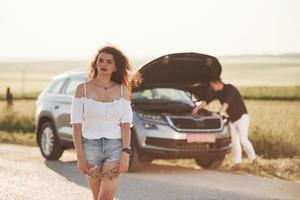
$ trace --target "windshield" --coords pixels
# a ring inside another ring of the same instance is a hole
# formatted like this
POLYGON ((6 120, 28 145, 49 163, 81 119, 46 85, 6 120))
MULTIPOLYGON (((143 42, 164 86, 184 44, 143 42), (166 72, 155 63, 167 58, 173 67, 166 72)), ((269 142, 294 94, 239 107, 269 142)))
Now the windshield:
POLYGON ((189 104, 193 104, 193 102, 186 92, 182 90, 171 88, 157 88, 153 89, 148 89, 134 92, 132 95, 133 100, 153 100, 172 101, 177 101, 189 104))

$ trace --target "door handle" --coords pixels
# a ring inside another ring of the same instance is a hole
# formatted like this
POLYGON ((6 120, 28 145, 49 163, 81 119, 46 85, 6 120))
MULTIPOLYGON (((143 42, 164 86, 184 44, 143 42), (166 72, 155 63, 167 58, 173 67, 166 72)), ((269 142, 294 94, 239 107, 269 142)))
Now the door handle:
POLYGON ((55 105, 54 104, 53 109, 59 109, 59 105, 55 105))

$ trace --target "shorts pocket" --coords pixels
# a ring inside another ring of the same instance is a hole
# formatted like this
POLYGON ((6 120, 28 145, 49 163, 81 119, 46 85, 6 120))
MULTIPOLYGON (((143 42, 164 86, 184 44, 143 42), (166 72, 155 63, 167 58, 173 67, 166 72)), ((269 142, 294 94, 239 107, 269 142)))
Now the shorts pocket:
POLYGON ((108 142, 108 147, 109 151, 112 151, 110 152, 120 149, 121 151, 122 147, 122 140, 120 139, 113 139, 108 142))
POLYGON ((120 161, 121 156, 122 152, 122 149, 121 148, 117 148, 119 149, 116 149, 112 151, 111 150, 109 156, 105 159, 105 163, 109 163, 113 162, 120 161))

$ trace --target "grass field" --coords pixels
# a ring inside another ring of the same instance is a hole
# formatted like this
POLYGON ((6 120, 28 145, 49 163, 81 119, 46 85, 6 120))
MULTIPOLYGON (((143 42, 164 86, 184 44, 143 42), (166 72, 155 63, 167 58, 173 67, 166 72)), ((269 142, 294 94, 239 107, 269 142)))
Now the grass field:
POLYGON ((293 86, 300 85, 300 57, 292 57, 270 56, 263 56, 255 57, 251 56, 249 57, 225 57, 219 59, 223 67, 222 75, 225 82, 231 82, 239 86, 293 86))
MULTIPOLYGON (((220 57, 219 60, 223 67, 222 76, 224 81, 232 83, 239 87, 252 86, 300 86, 300 56, 296 57, 276 56, 259 56, 255 57, 251 56, 243 57, 238 56, 236 57, 220 57)), ((6 86, 11 86, 12 92, 26 94, 28 93, 39 92, 46 86, 53 76, 71 70, 80 69, 85 70, 90 63, 87 61, 41 61, 37 62, 0 63, 0 93, 4 94, 6 86)), ((133 58, 132 61, 133 68, 139 67, 154 58, 149 58, 145 59, 141 58, 133 58)))
POLYGON ((261 87, 249 86, 247 87, 240 87, 238 88, 240 92, 244 99, 251 99, 270 100, 300 100, 300 86, 267 86, 261 87))
MULTIPOLYGON (((300 119, 300 101, 267 101, 251 100, 247 100, 246 104, 250 117, 250 123, 249 136, 254 146, 257 153, 267 158, 294 157, 292 156, 300 155, 300 140, 299 136, 300 130, 300 121, 297 119, 300 119)), ((210 106, 209 110, 217 111, 220 106, 219 102, 213 102, 210 106)))
MULTIPOLYGON (((292 157, 300 155, 300 139, 299 135, 300 131, 300 101, 269 101, 247 100, 246 103, 250 116, 250 138, 253 142, 257 153, 267 158, 273 158, 292 157)), ((34 128, 35 102, 34 100, 19 100, 14 102, 14 107, 12 112, 5 112, 5 105, 3 101, 0 102, 1 113, 3 113, 0 117, 0 129, 13 132, 19 131, 28 132, 33 132, 34 128)), ((220 105, 215 101, 210 107, 211 110, 216 110, 220 105)))
MULTIPOLYGON (((26 95, 29 93, 39 93, 49 82, 53 77, 59 74, 63 73, 67 71, 78 70, 86 70, 89 64, 89 61, 38 61, 34 62, 0 62, 0 94, 4 94, 6 87, 10 86, 13 93, 21 93, 22 95, 26 95)), ((146 60, 143 59, 134 59, 133 63, 132 61, 133 66, 138 66, 146 60)))
MULTIPOLYGON (((242 95, 244 99, 265 100, 300 100, 300 86, 252 86, 248 86, 246 87, 238 87, 238 88, 242 95)), ((36 99, 39 93, 40 92, 33 92, 24 94, 20 93, 14 93, 14 99, 19 100, 32 100, 36 99)), ((5 98, 4 93, 0 94, 0 100, 4 100, 5 98)))

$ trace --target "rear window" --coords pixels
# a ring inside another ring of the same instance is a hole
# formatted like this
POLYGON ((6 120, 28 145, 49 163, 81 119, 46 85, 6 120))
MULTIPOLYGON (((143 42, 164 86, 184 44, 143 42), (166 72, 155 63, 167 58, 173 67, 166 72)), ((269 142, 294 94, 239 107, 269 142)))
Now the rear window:
POLYGON ((61 93, 62 87, 65 81, 66 80, 61 79, 60 80, 56 80, 51 87, 49 91, 49 93, 53 94, 57 94, 61 93))
POLYGON ((83 78, 76 78, 72 79, 69 79, 69 81, 66 88, 64 92, 67 96, 68 95, 74 96, 77 86, 85 81, 85 79, 83 78))

